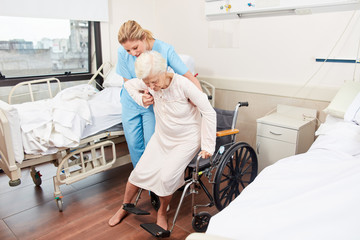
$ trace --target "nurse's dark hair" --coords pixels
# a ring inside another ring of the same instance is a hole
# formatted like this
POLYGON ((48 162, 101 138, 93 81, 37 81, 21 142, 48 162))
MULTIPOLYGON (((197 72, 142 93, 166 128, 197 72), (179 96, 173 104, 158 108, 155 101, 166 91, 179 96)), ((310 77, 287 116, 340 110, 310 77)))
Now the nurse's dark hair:
POLYGON ((153 34, 148 30, 142 28, 136 21, 132 20, 128 20, 128 21, 122 24, 119 30, 118 35, 118 40, 120 44, 122 44, 130 40, 131 41, 139 40, 141 41, 145 39, 148 41, 154 39, 153 34))

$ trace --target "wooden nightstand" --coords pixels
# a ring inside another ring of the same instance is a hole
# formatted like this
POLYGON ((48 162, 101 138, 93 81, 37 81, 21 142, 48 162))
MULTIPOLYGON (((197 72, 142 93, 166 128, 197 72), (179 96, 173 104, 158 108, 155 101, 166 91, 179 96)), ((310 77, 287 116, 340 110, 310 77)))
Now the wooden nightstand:
POLYGON ((313 109, 302 108, 284 105, 277 105, 277 112, 261 118, 257 119, 257 133, 256 142, 259 166, 259 172, 267 166, 268 166, 283 158, 297 154, 306 152, 314 141, 315 125, 316 115, 317 111, 313 109))

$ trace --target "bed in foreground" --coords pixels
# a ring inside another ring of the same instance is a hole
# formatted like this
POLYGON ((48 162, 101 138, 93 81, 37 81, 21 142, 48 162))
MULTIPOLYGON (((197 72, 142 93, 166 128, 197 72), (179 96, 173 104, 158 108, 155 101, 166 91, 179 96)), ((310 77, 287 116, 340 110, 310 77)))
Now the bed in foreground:
MULTIPOLYGON (((268 239, 307 239, 348 239, 360 239, 360 189, 358 185, 360 180, 360 84, 356 83, 357 89, 351 100, 346 101, 346 110, 340 115, 329 108, 338 105, 338 98, 332 101, 327 110, 328 115, 325 122, 319 128, 316 133, 317 139, 306 153, 285 158, 264 169, 252 183, 227 207, 212 218, 205 234, 191 234, 186 240, 205 239, 239 239, 243 240, 268 239)), ((349 98, 349 92, 345 96, 349 98)), ((343 105, 344 96, 341 103, 343 105)))

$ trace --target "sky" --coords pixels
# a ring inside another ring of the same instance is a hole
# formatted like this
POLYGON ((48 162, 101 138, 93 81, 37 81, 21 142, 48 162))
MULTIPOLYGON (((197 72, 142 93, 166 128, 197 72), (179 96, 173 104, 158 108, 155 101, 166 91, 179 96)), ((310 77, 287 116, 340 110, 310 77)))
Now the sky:
POLYGON ((27 41, 31 41, 36 42, 40 40, 45 37, 51 39, 60 38, 68 38, 70 34, 70 29, 69 20, 55 19, 46 19, 28 18, 12 17, 8 17, 0 16, 0 41, 6 41, 12 39, 23 39, 27 41))

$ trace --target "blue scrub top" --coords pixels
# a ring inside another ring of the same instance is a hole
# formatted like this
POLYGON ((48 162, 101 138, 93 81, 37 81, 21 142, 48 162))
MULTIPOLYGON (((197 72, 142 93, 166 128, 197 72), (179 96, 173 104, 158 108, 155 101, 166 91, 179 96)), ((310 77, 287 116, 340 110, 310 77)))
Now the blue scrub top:
MULTIPOLYGON (((172 45, 166 43, 160 40, 156 39, 153 46, 152 50, 159 52, 167 61, 167 65, 173 69, 175 73, 180 75, 184 75, 188 70, 187 66, 183 62, 179 56, 175 51, 172 45)), ((116 68, 116 72, 121 76, 128 79, 136 78, 135 69, 135 65, 136 57, 128 54, 126 50, 120 45, 118 52, 118 60, 116 68)))

